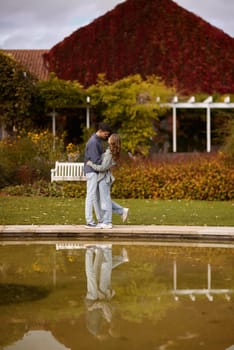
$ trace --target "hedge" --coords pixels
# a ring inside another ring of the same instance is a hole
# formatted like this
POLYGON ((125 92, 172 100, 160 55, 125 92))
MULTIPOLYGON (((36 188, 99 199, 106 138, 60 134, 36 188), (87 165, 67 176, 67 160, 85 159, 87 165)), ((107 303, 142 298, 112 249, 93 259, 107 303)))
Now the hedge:
POLYGON ((209 200, 230 200, 234 198, 234 172, 232 167, 227 165, 218 157, 214 159, 197 159, 192 161, 186 162, 156 164, 152 162, 125 164, 115 171, 116 180, 113 185, 112 190, 112 196, 118 198, 131 198, 174 199, 209 200))
MULTIPOLYGON (((112 187, 112 198, 170 199, 205 200, 218 200, 222 201, 234 199, 234 167, 223 160, 219 155, 213 158, 201 157, 184 161, 168 162, 157 163, 153 161, 132 161, 124 162, 112 171, 116 179, 112 187)), ((58 183, 52 183, 45 181, 41 181, 33 184, 10 187, 2 189, 5 194, 18 195, 28 195, 57 196, 79 198, 84 198, 86 191, 86 182, 58 183)))

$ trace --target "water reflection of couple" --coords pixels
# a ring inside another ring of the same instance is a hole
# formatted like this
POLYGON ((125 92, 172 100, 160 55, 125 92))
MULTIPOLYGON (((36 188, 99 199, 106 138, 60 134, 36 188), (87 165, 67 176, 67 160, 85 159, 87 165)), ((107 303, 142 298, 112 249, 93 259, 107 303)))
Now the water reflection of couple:
POLYGON ((104 123, 101 123, 97 132, 92 135, 86 144, 85 157, 85 171, 87 182, 87 187, 85 207, 86 227, 91 228, 112 229, 112 213, 116 213, 122 217, 123 222, 127 219, 128 213, 128 209, 121 206, 117 203, 111 200, 111 186, 114 180, 114 177, 110 171, 111 167, 115 165, 119 158, 121 149, 121 141, 119 135, 115 134, 110 134, 110 127, 104 123), (103 154, 102 141, 108 139, 109 146, 103 154), (98 222, 96 226, 93 216, 93 206, 98 222))
POLYGON ((100 245, 102 244, 87 248, 85 258, 85 268, 87 280, 86 309, 86 321, 89 332, 99 339, 104 339, 109 335, 111 335, 112 330, 111 326, 113 311, 110 301, 116 293, 112 288, 111 281, 112 270, 121 264, 129 261, 126 249, 122 248, 121 255, 112 256, 112 244, 100 245))
POLYGON ((129 261, 126 249, 124 247, 122 250, 121 255, 117 255, 112 257, 112 244, 102 245, 102 244, 87 248, 85 258, 85 268, 87 280, 87 292, 86 299, 91 300, 111 300, 114 295, 111 285, 111 280, 112 270, 121 264, 129 261))

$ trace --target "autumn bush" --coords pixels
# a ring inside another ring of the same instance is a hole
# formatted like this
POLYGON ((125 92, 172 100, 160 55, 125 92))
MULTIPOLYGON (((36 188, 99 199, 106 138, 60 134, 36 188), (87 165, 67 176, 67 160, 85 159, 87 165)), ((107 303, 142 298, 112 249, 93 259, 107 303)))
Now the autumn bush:
MULTIPOLYGON (((177 159, 157 162, 147 160, 123 161, 113 172, 116 179, 112 187, 112 198, 168 199, 206 200, 210 201, 214 200, 223 201, 234 199, 234 171, 233 166, 226 162, 222 155, 210 156, 205 155, 203 156, 185 157, 182 159, 177 159)), ((13 195, 24 195, 31 196, 35 195, 44 196, 72 198, 85 198, 86 190, 86 182, 66 182, 50 183, 50 181, 41 181, 31 184, 27 184, 4 188, 4 192, 13 195)))
POLYGON ((223 200, 230 200, 234 198, 234 177, 233 166, 227 165, 221 155, 213 157, 197 157, 194 159, 169 162, 162 162, 158 163, 151 161, 135 161, 123 163, 122 166, 115 169, 114 174, 116 178, 112 188, 112 196, 116 198, 141 198, 164 199, 223 200))

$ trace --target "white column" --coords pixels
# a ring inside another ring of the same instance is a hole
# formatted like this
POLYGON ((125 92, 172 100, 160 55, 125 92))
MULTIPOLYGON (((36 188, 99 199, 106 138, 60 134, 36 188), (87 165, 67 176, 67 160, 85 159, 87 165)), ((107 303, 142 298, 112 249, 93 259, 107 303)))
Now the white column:
POLYGON ((173 288, 175 292, 177 289, 177 266, 176 261, 174 261, 173 266, 173 288))
POLYGON ((90 102, 90 98, 91 97, 87 96, 86 101, 87 102, 86 109, 86 128, 89 129, 90 127, 90 104, 89 106, 90 102))
POLYGON ((211 266, 209 263, 207 266, 208 270, 207 268, 207 289, 210 290, 211 288, 211 266))
POLYGON ((207 131, 206 129, 207 133, 207 152, 210 152, 211 150, 211 110, 209 104, 207 107, 207 131))
POLYGON ((173 152, 177 152, 177 140, 176 125, 176 107, 177 106, 173 105, 173 113, 172 128, 172 134, 173 148, 173 152))
POLYGON ((6 138, 8 135, 7 130, 6 132, 6 127, 4 122, 2 122, 2 124, 0 126, 0 141, 2 138, 2 140, 6 138))
POLYGON ((178 296, 176 295, 177 289, 177 265, 175 260, 174 259, 173 268, 173 284, 174 296, 174 300, 177 301, 179 300, 178 296))
POLYGON ((209 301, 213 301, 213 297, 210 293, 211 287, 211 265, 209 264, 206 266, 208 267, 207 274, 207 288, 208 292, 207 295, 206 295, 209 301))

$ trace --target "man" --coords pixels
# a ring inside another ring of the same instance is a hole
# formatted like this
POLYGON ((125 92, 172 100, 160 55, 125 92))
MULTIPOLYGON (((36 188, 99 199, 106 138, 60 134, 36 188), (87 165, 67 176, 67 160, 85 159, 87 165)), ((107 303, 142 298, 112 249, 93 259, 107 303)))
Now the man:
POLYGON ((96 164, 101 164, 102 159, 101 156, 103 152, 103 143, 102 145, 103 140, 107 140, 111 132, 109 125, 105 123, 100 123, 97 132, 92 135, 86 144, 84 164, 84 169, 87 181, 86 194, 85 206, 85 210, 86 228, 93 228, 97 226, 93 218, 93 206, 95 211, 98 222, 102 222, 102 214, 98 198, 97 189, 97 179, 98 173, 92 168, 86 164, 89 159, 96 164))

